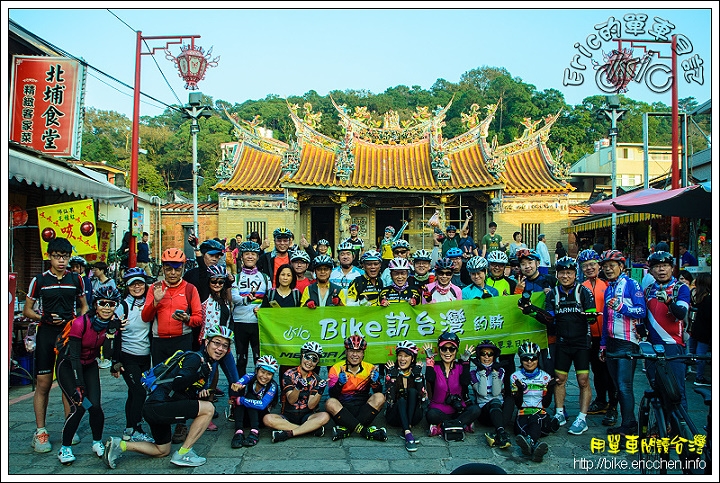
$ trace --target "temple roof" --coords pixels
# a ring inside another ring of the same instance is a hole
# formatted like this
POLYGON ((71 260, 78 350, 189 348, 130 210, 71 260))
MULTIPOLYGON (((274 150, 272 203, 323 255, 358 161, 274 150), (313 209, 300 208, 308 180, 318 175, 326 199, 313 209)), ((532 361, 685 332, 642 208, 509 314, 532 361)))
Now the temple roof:
POLYGON ((566 193, 574 188, 564 181, 564 173, 545 145, 550 128, 560 113, 546 117, 544 126, 536 130, 541 120, 524 119, 525 131, 517 140, 499 147, 495 139, 488 143, 487 136, 497 105, 486 106, 487 116, 482 120, 478 120, 479 106, 473 105, 470 115, 462 115, 468 130, 455 138, 446 140, 442 138, 443 119, 450 105, 437 108, 431 115, 426 108, 419 108, 413 120, 404 121, 401 128, 397 113, 385 114, 385 127, 373 124, 367 111, 356 108, 354 118, 344 106, 338 106, 335 101, 344 135, 341 141, 316 131, 322 113, 313 113, 310 105, 306 102, 304 119, 298 115, 299 106, 290 106, 290 116, 296 127, 296 139, 290 145, 261 136, 257 118, 251 122, 243 121, 247 127, 240 125, 236 117, 228 114, 240 142, 223 144, 223 159, 218 170, 219 182, 213 187, 220 191, 280 192, 283 188, 308 189, 340 189, 347 191, 376 189, 399 191, 447 192, 502 189, 507 194, 566 193))

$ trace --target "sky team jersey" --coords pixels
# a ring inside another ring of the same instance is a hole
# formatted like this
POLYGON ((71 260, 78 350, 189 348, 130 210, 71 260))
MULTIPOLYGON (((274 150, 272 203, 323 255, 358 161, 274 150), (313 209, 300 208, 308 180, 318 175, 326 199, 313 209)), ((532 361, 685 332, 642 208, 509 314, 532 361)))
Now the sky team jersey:
POLYGON ((233 286, 231 292, 233 307, 233 320, 237 323, 257 323, 257 318, 254 312, 255 306, 260 306, 264 297, 271 287, 270 279, 267 275, 254 268, 252 269, 243 268, 238 276, 238 281, 233 286), (252 292, 255 296, 255 300, 252 301, 247 298, 252 292))
POLYGON ((346 361, 341 361, 332 366, 328 372, 328 386, 330 389, 330 396, 336 398, 342 403, 352 400, 354 402, 367 402, 370 396, 371 387, 376 392, 381 392, 383 386, 378 383, 373 384, 371 380, 371 376, 374 366, 364 361, 361 362, 361 370, 356 374, 346 371, 346 361), (338 385, 338 375, 344 370, 347 376, 347 382, 341 386, 338 385))

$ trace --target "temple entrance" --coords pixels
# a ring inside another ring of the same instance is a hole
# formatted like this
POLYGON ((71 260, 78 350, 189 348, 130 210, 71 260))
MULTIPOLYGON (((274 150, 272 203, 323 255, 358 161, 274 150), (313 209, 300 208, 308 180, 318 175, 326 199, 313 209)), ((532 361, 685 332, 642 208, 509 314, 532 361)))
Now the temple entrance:
MULTIPOLYGON (((405 220, 409 221, 410 214, 410 210, 398 209, 376 209, 376 223, 375 244, 379 248, 381 240, 384 236, 384 231, 386 226, 393 226, 397 232, 403 225, 405 220)), ((404 234, 402 238, 408 241, 408 235, 404 234)))
POLYGON ((337 244, 339 235, 336 230, 335 225, 335 207, 313 207, 311 210, 311 235, 312 239, 308 241, 314 245, 321 239, 327 239, 330 243, 332 253, 335 253, 335 249, 337 244))

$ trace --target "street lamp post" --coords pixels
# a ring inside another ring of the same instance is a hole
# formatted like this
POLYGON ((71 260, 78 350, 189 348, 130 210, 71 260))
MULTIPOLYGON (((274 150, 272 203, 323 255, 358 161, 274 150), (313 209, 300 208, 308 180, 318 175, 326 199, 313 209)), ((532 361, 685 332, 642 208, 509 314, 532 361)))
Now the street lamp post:
MULTIPOLYGON (((611 176, 612 188, 611 198, 615 199, 617 195, 617 156, 616 147, 618 130, 617 123, 622 117, 627 110, 619 109, 620 105, 619 95, 610 95, 605 97, 609 108, 601 109, 605 115, 611 120, 611 128, 608 135, 611 139, 611 160, 612 172, 611 176)), ((612 238, 611 245, 611 249, 616 249, 617 227, 617 213, 612 213, 611 218, 611 234, 612 238)))
POLYGON ((191 123, 190 132, 192 136, 192 152, 193 196, 193 225, 194 233, 197 237, 198 231, 198 202, 197 198, 198 176, 199 165, 197 161, 197 135, 200 130, 198 120, 200 118, 206 118, 210 117, 212 112, 211 107, 201 105, 201 101, 202 93, 198 92, 191 92, 189 95, 189 106, 183 108, 183 117, 191 119, 191 123))

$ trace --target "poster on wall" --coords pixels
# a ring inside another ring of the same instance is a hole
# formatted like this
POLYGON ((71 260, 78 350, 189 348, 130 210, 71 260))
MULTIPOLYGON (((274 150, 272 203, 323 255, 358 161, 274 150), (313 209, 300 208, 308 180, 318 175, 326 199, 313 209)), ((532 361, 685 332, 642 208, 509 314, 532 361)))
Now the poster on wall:
POLYGON ((144 217, 143 213, 139 212, 132 212, 132 235, 136 237, 141 237, 144 230, 144 217))
POLYGON ((85 257, 86 261, 91 264, 100 261, 108 264, 108 259, 110 247, 110 240, 112 235, 113 223, 108 221, 97 220, 98 252, 87 254, 85 257))
POLYGON ((83 255, 98 252, 98 245, 95 210, 93 200, 89 199, 38 207, 38 226, 42 253, 46 258, 48 242, 55 238, 66 238, 73 246, 73 255, 83 255))

